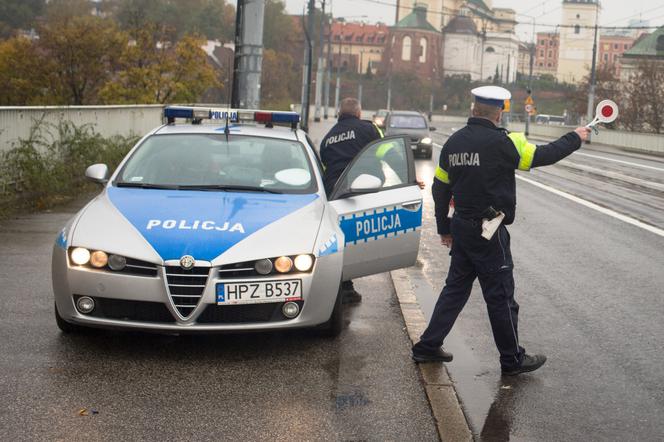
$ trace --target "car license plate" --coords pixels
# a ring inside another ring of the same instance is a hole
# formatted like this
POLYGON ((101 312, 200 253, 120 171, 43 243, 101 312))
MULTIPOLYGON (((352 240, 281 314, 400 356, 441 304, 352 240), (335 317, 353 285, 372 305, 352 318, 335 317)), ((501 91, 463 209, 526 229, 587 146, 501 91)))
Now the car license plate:
POLYGON ((217 304, 247 304, 260 303, 281 302, 298 300, 302 299, 302 279, 294 279, 292 280, 264 281, 229 283, 218 283, 216 286, 216 294, 217 304))

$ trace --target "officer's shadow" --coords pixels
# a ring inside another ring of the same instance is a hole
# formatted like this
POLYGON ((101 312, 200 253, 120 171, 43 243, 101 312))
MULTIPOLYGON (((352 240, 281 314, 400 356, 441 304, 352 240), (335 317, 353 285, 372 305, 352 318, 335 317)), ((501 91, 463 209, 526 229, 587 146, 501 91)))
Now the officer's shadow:
POLYGON ((508 377, 504 376, 500 379, 496 396, 490 408, 480 435, 480 440, 485 441, 509 441, 510 439, 515 414, 518 403, 522 401, 529 391, 541 384, 541 380, 536 377, 527 375, 523 376, 508 377))

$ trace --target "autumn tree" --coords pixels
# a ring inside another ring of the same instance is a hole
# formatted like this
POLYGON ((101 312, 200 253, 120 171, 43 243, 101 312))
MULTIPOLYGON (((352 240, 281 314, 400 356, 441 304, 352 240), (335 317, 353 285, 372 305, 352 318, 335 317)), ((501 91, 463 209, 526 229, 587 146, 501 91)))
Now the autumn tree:
POLYGON ((0 105, 8 105, 19 106, 45 104, 53 104, 50 100, 51 87, 49 74, 53 68, 51 61, 48 57, 44 57, 36 43, 24 37, 15 37, 0 43, 0 95, 0 105))
POLYGON ((263 59, 261 93, 261 105, 266 108, 275 109, 288 110, 290 104, 298 94, 301 83, 300 78, 294 68, 294 63, 292 58, 286 53, 278 53, 272 49, 266 49, 263 55, 263 59))
POLYGON ((42 12, 44 4, 44 0, 2 0, 0 3, 0 38, 10 37, 16 29, 29 29, 33 27, 34 19, 42 12))
POLYGON ((225 0, 189 0, 185 1, 169 0, 115 0, 114 15, 123 29, 133 31, 143 29, 148 26, 158 29, 171 31, 168 40, 175 41, 187 34, 195 33, 204 36, 208 39, 218 39, 222 41, 232 41, 234 36, 235 8, 225 0))
POLYGON ((208 88, 222 86, 201 47, 204 41, 196 36, 186 36, 174 45, 155 37, 157 31, 149 28, 137 33, 137 39, 126 46, 120 59, 120 67, 112 79, 105 84, 100 94, 104 103, 139 103, 143 104, 175 102, 195 102, 208 88))
MULTIPOLYGON (((632 117, 641 121, 645 129, 660 134, 664 129, 664 110, 661 105, 664 100, 664 69, 662 69, 662 64, 655 61, 643 61, 639 66, 637 71, 623 87, 623 95, 628 107, 625 111, 634 113, 632 117)), ((621 112, 621 119, 622 115, 626 112, 621 112)))
POLYGON ((71 105, 94 104, 99 90, 108 80, 118 63, 120 55, 127 44, 127 36, 123 33, 110 21, 91 16, 76 16, 53 19, 39 29, 41 46, 54 65, 51 74, 53 78, 55 101, 71 105))

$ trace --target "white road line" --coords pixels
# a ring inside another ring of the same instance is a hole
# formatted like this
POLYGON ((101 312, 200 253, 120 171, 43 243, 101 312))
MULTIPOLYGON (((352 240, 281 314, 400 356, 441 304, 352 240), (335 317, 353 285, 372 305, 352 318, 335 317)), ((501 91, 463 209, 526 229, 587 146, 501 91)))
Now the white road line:
POLYGON ((521 180, 562 197, 604 214, 615 218, 624 222, 643 229, 660 236, 664 238, 664 230, 658 228, 642 222, 638 220, 612 210, 601 206, 571 194, 522 176, 517 173, 516 177, 521 180))
POLYGON ((654 170, 660 171, 664 172, 664 168, 660 168, 626 161, 614 159, 596 155, 588 154, 580 152, 575 152, 574 155, 578 155, 614 162, 632 166, 637 167, 654 170))

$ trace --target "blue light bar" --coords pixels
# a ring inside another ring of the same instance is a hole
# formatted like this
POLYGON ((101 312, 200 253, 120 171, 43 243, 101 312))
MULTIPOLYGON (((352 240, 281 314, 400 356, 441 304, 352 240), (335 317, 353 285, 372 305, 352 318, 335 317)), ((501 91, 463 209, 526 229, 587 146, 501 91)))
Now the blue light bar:
POLYGON ((176 107, 168 107, 164 109, 164 117, 168 119, 182 118, 187 119, 194 119, 194 108, 176 107))
POLYGON ((293 112, 272 112, 272 121, 275 123, 285 123, 296 124, 300 122, 300 114, 293 112))

